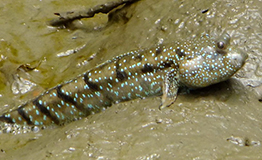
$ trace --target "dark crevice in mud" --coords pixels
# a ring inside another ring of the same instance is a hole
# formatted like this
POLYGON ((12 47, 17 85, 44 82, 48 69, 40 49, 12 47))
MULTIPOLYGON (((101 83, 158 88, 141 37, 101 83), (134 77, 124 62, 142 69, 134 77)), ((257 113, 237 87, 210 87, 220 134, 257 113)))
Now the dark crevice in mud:
POLYGON ((48 22, 48 25, 55 27, 68 28, 68 26, 70 26, 73 21, 78 20, 85 18, 89 18, 93 17, 97 14, 99 13, 108 14, 108 13, 122 5, 128 5, 138 1, 140 0, 118 0, 120 1, 112 2, 108 2, 104 4, 97 5, 87 10, 79 11, 69 11, 65 13, 53 13, 58 16, 60 16, 48 22))

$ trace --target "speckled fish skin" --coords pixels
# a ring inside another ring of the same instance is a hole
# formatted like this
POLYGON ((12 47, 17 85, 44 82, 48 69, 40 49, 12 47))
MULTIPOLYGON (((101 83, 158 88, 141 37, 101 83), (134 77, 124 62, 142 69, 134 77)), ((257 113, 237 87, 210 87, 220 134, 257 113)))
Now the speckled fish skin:
POLYGON ((168 106, 175 102, 178 89, 182 87, 197 88, 205 87, 228 79, 244 65, 247 55, 238 49, 229 46, 230 35, 224 33, 217 41, 205 34, 203 34, 200 38, 181 42, 177 42, 167 46, 163 46, 148 50, 133 51, 114 58, 81 75, 77 78, 55 87, 47 91, 38 97, 10 112, 3 114, 0 119, 3 123, 21 125, 39 125, 48 126, 53 124, 57 125, 61 125, 81 117, 85 117, 91 114, 97 113, 114 103, 151 96, 163 95, 162 98, 161 108, 168 106))

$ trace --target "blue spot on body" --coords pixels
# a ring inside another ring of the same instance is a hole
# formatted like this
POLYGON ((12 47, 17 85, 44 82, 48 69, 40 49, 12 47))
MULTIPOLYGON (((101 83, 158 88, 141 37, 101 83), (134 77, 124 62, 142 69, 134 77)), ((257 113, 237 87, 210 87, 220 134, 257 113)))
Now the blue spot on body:
POLYGON ((36 111, 36 115, 39 115, 39 111, 37 109, 36 111))
POLYGON ((93 105, 91 104, 86 105, 89 107, 87 108, 93 108, 93 105))
POLYGON ((60 115, 56 112, 55 113, 58 119, 59 118, 60 120, 60 115))
POLYGON ((86 83, 84 86, 84 89, 89 89, 89 87, 86 83))
POLYGON ((35 120, 34 124, 37 125, 39 125, 39 122, 35 120))

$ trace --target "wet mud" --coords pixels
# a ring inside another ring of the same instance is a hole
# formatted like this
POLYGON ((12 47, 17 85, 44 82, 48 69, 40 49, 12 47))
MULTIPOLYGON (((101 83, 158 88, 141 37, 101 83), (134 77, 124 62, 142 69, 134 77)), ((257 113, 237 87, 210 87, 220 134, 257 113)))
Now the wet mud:
POLYGON ((5 134, 0 134, 0 159, 148 159, 261 159, 262 114, 260 109, 262 101, 261 74, 262 32, 261 28, 262 2, 256 1, 223 0, 219 1, 196 1, 142 0, 118 10, 114 10, 110 15, 100 14, 96 15, 92 18, 75 22, 66 28, 49 27, 47 22, 57 17, 52 13, 83 10, 109 1, 103 0, 82 1, 84 0, 67 1, 63 0, 59 1, 48 0, 44 1, 36 1, 28 0, 21 2, 11 0, 0 4, 0 27, 0 113, 7 111, 36 96, 45 90, 70 79, 113 57, 135 49, 148 48, 183 39, 189 39, 199 35, 204 32, 216 37, 225 31, 231 35, 232 39, 231 44, 237 46, 249 55, 246 65, 233 77, 228 81, 188 93, 180 93, 176 102, 168 108, 160 111, 158 107, 161 101, 160 97, 154 97, 115 104, 104 112, 71 123, 57 128, 43 130, 39 132, 15 135, 5 134))

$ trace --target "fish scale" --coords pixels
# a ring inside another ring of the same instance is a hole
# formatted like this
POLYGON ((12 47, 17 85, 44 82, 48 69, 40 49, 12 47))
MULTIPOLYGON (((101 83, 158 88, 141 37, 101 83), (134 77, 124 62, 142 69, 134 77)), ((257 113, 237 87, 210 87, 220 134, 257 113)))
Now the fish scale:
POLYGON ((101 111, 114 103, 151 96, 157 96, 162 95, 162 101, 160 108, 166 107, 175 102, 177 95, 178 89, 186 87, 195 89, 208 86, 228 79, 244 65, 247 55, 236 47, 229 46, 230 36, 226 33, 221 35, 217 40, 210 38, 207 34, 203 34, 198 38, 181 42, 177 42, 164 46, 159 46, 153 49, 132 51, 112 59, 90 70, 74 79, 50 89, 38 97, 18 107, 18 109, 5 113, 0 118, 0 123, 7 124, 14 124, 20 126, 39 126, 60 125, 101 111))

